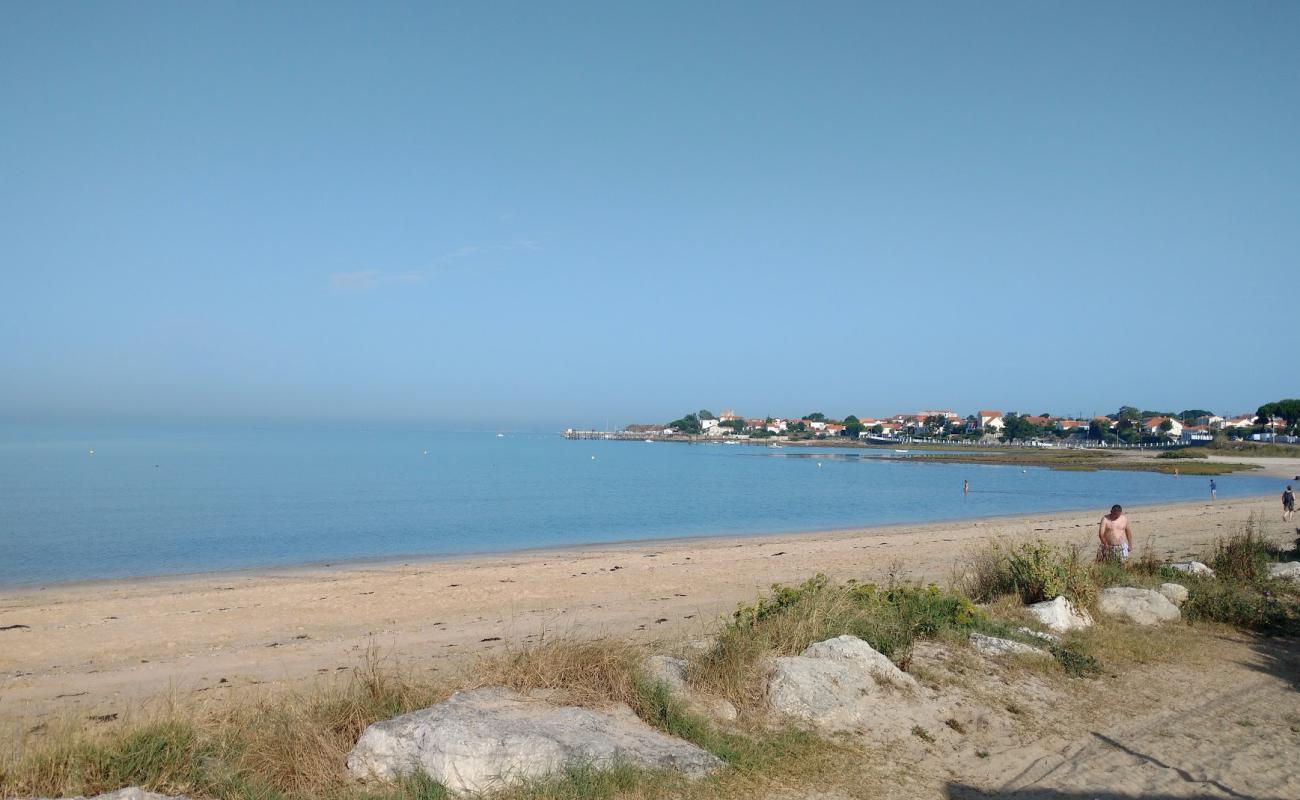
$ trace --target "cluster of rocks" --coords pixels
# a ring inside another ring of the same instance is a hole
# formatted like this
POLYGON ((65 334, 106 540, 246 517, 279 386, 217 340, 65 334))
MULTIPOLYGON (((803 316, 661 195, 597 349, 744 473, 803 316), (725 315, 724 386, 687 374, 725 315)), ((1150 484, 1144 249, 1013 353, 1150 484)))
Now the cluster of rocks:
MULTIPOLYGON (((1102 615, 1124 618, 1138 625, 1153 625, 1181 618, 1179 607, 1188 599, 1188 590, 1178 583, 1164 583, 1157 589, 1121 587, 1103 589, 1098 597, 1097 609, 1102 615)), ((1058 633, 1090 627, 1094 622, 1086 610, 1077 608, 1063 596, 1051 600, 1030 605, 1027 610, 1040 624, 1058 633)))

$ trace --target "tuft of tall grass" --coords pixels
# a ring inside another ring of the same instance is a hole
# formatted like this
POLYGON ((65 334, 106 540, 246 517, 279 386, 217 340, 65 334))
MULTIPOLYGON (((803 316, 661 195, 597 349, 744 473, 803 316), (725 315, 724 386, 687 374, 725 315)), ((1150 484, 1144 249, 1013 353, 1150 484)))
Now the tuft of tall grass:
POLYGON ((640 665, 646 653, 640 645, 610 638, 578 638, 561 636, 545 638, 538 643, 520 647, 508 646, 503 652, 480 657, 466 675, 466 681, 470 687, 503 686, 522 693, 546 691, 558 702, 599 707, 621 702, 636 708, 641 695, 638 688, 640 665))
POLYGON ((1219 539, 1215 544, 1213 552, 1206 555, 1205 560, 1219 578, 1236 581, 1255 582, 1265 579, 1267 563, 1276 560, 1277 549, 1262 536, 1263 521, 1256 513, 1252 513, 1243 528, 1226 539, 1219 539))
POLYGON ((966 570, 954 581, 959 590, 976 602, 987 603, 1007 594, 1016 594, 1025 605, 1064 596, 1077 606, 1090 607, 1095 604, 1098 588, 1098 578, 1095 565, 1076 547, 1055 547, 1041 539, 1013 545, 992 541, 970 553, 966 570))

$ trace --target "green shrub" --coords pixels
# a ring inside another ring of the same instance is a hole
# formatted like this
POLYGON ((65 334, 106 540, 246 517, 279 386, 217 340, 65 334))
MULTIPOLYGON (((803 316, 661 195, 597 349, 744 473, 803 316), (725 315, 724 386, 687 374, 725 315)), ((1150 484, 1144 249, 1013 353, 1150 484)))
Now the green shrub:
POLYGON ((1219 622, 1264 634, 1293 636, 1300 635, 1300 602, 1293 593, 1274 589, 1265 585, 1210 579, 1197 579, 1189 580, 1184 575, 1179 580, 1189 589, 1189 596, 1182 608, 1183 617, 1190 621, 1207 620, 1219 622))
POLYGON ((1258 534, 1263 522, 1253 512, 1244 528, 1226 539, 1216 542, 1214 552, 1205 558, 1206 563, 1213 569, 1220 580, 1256 582, 1266 579, 1267 574, 1266 564, 1277 559, 1278 550, 1258 534))
POLYGON ((1097 593, 1094 565, 1083 558, 1077 548, 1057 549, 1040 539, 1012 549, 1007 556, 1012 584, 1024 603, 1029 604, 1064 596, 1077 606, 1084 607, 1094 605, 1097 593))
POLYGON ((1027 604, 1064 596, 1076 605, 1089 607, 1095 603, 1098 580, 1095 564, 1083 557, 1079 549, 1074 547, 1057 548, 1041 539, 1012 546, 993 542, 970 554, 967 569, 954 582, 960 592, 976 602, 987 603, 1005 595, 1016 594, 1027 604))
POLYGON ((1102 673, 1102 665, 1099 660, 1076 647, 1072 647, 1062 644, 1055 644, 1050 646, 1050 652, 1066 673, 1076 677, 1092 677, 1102 673))

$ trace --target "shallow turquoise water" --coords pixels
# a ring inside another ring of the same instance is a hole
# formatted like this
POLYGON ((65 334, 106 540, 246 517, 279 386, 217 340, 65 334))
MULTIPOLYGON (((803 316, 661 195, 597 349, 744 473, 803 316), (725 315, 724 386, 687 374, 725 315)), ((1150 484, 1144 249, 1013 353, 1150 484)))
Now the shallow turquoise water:
MULTIPOLYGON (((1206 498, 1209 479, 1120 472, 1055 472, 1038 468, 921 463, 873 451, 565 440, 554 434, 449 433, 412 430, 237 429, 161 430, 0 429, 0 586, 419 555, 462 554, 623 540, 804 530, 1073 509, 1206 498), (962 496, 962 479, 971 480, 972 493, 962 496)), ((1281 490, 1276 480, 1253 476, 1219 476, 1220 498, 1281 490)))

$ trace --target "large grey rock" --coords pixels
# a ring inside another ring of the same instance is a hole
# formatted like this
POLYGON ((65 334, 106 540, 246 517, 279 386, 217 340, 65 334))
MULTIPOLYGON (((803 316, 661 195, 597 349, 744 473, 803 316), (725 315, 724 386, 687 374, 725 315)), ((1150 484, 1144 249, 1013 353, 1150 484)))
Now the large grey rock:
POLYGON ((767 699, 770 710, 825 732, 854 732, 882 738, 909 736, 914 724, 936 725, 935 713, 921 702, 916 682, 866 643, 854 637, 844 636, 810 645, 800 656, 773 659, 767 687, 767 699))
POLYGON ((1286 562, 1282 563, 1275 563, 1267 565, 1268 574, 1270 578, 1292 581, 1300 581, 1300 562, 1286 562))
POLYGON ((80 796, 64 800, 186 800, 185 796, 169 796, 146 791, 138 787, 128 787, 116 791, 98 795, 88 799, 80 796))
POLYGON ((1188 589, 1181 584, 1168 582, 1161 584, 1157 591, 1176 606, 1181 607, 1187 600, 1189 596, 1188 589))
POLYGON ((1086 610, 1077 610, 1065 597, 1059 596, 1053 600, 1040 602, 1028 606, 1029 613, 1041 624, 1053 631, 1062 633, 1075 629, 1087 628, 1092 625, 1092 619, 1086 610))
POLYGON ((871 675, 876 679, 900 688, 915 688, 917 684, 914 678, 901 670, 886 657, 859 638, 847 635, 842 635, 835 638, 812 644, 801 653, 802 657, 832 661, 847 664, 871 675))
POLYGON ((1198 561, 1185 561, 1172 563, 1168 566, 1174 570, 1202 577, 1214 577, 1214 570, 1203 563, 1198 561))
POLYGON ((1102 589, 1098 601, 1098 610, 1104 615, 1124 617, 1137 624, 1147 626, 1180 619, 1180 610, 1167 598, 1155 590, 1125 587, 1102 589))
POLYGON ((687 662, 678 658, 656 654, 645 659, 642 664, 642 671, 645 677, 652 682, 662 684, 667 687, 670 693, 680 698, 685 704, 688 711, 723 722, 734 722, 738 717, 738 711, 732 703, 722 698, 707 697, 693 690, 686 681, 687 662))
POLYGON ((1051 654, 1037 647, 1003 638, 972 632, 969 638, 972 645, 982 653, 995 656, 1012 655, 1051 656, 1051 654))
POLYGON ((626 763, 652 768, 676 769, 692 777, 701 776, 723 765, 711 754, 687 742, 663 734, 646 725, 625 707, 611 713, 576 707, 556 707, 500 687, 460 692, 441 704, 368 726, 347 758, 347 768, 355 777, 387 779, 422 771, 456 793, 482 792, 560 773, 567 768, 586 765, 603 767, 626 763))
POLYGON ((874 700, 887 690, 869 673, 849 663, 800 656, 776 658, 768 681, 767 698, 769 708, 775 713, 808 723, 821 730, 832 732, 856 731, 870 724, 873 717, 874 700))

